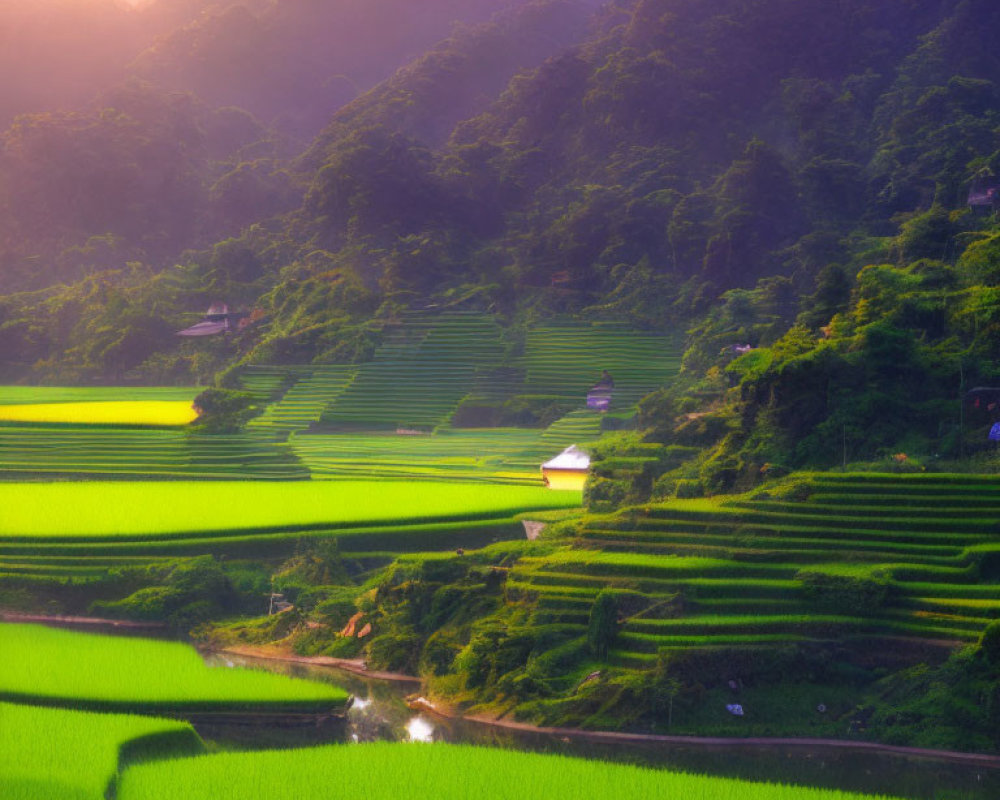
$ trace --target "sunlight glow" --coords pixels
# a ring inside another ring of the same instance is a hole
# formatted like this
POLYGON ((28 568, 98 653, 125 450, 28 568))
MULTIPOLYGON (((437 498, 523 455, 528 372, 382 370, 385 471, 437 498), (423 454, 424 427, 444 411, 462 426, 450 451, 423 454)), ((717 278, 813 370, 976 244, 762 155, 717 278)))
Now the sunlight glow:
POLYGON ((411 741, 416 742, 432 742, 434 729, 433 725, 423 717, 418 716, 413 718, 407 723, 406 728, 411 741))

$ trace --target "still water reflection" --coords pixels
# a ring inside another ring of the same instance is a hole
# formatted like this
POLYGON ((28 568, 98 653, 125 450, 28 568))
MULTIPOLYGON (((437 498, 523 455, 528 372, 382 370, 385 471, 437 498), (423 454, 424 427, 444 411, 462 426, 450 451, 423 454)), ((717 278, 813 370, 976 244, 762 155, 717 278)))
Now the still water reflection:
POLYGON ((339 742, 398 741, 441 741, 476 744, 605 759, 705 774, 835 788, 920 800, 1000 800, 1000 770, 937 760, 868 752, 848 752, 832 749, 759 745, 717 746, 653 743, 597 743, 538 733, 501 730, 469 721, 437 719, 410 710, 404 698, 418 690, 417 684, 394 684, 368 680, 331 668, 223 655, 208 655, 208 663, 223 666, 245 666, 332 683, 349 690, 356 698, 344 722, 315 729, 204 728, 201 732, 216 748, 287 747, 339 742))

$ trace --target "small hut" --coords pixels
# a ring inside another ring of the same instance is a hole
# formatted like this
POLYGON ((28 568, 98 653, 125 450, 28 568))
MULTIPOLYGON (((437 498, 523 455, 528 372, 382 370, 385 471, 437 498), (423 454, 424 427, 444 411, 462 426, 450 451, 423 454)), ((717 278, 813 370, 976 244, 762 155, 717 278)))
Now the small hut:
POLYGON ((177 336, 190 337, 200 337, 232 332, 248 316, 241 312, 230 312, 227 303, 213 303, 209 308, 202 321, 184 330, 178 332, 177 336))
POLYGON ((587 408, 603 412, 607 412, 610 408, 613 393, 615 384, 611 374, 606 370, 604 370, 600 380, 589 389, 587 397, 587 408))
POLYGON ((583 490, 589 471, 590 459, 588 454, 581 450, 576 445, 572 445, 557 456, 541 466, 543 480, 548 488, 563 490, 583 490))
POLYGON ((1000 178, 990 176, 978 178, 971 184, 968 197, 968 206, 975 214, 986 215, 1000 213, 1000 178))

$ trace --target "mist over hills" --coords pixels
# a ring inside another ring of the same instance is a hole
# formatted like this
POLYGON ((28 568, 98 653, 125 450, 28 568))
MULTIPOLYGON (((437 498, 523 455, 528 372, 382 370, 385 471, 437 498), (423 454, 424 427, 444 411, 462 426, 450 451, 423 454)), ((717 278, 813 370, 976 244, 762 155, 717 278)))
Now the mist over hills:
MULTIPOLYGON (((47 66, 11 71, 6 104, 0 104, 0 117, 10 119, 0 160, 0 200, 6 212, 0 231, 0 291, 39 288, 132 261, 160 269, 187 249, 204 247, 252 223, 297 206, 304 186, 287 173, 290 161, 338 108, 448 33, 454 25, 487 17, 507 2, 422 4, 417 21, 412 3, 399 2, 330 4, 298 1, 248 3, 195 2, 177 5, 155 2, 131 10, 113 2, 85 7, 71 0, 48 0, 29 10, 11 5, 0 7, 0 23, 18 40, 18 49, 7 54, 13 62, 32 64, 28 52, 57 53, 47 66)), ((524 48, 514 47, 507 66, 492 78, 499 87, 525 62, 524 48)), ((554 43, 530 57, 540 61, 559 45, 554 43)))

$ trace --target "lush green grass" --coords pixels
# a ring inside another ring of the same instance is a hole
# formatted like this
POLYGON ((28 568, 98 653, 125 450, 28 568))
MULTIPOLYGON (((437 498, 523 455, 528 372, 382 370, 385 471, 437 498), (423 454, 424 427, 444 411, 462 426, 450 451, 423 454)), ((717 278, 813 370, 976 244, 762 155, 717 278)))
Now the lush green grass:
POLYGON ((41 386, 0 386, 0 405, 50 404, 55 403, 143 402, 150 401, 166 402, 175 401, 185 401, 190 404, 202 390, 196 387, 63 387, 41 386))
POLYGON ((0 540, 17 538, 110 539, 160 534, 183 535, 210 532, 246 533, 254 530, 328 526, 399 525, 433 521, 450 521, 508 517, 520 511, 577 506, 581 500, 579 492, 559 492, 532 487, 450 483, 364 482, 315 482, 283 483, 233 482, 117 482, 0 484, 0 540))
POLYGON ((24 405, 0 405, 0 422, 21 422, 90 425, 184 426, 194 421, 197 415, 190 401, 115 401, 66 403, 39 403, 24 405))
POLYGON ((135 766, 125 772, 119 796, 121 800, 158 800, 165 798, 228 800, 307 800, 357 794, 369 800, 467 800, 474 797, 495 800, 654 800, 851 800, 863 796, 839 791, 752 783, 674 773, 597 761, 462 746, 377 743, 279 752, 223 754, 135 766))
POLYGON ((0 703, 0 796, 7 800, 103 800, 110 784, 115 781, 121 761, 137 751, 164 756, 198 752, 204 748, 201 741, 188 723, 156 718, 110 714, 101 714, 0 703))
POLYGON ((89 710, 176 714, 201 711, 244 710, 320 711, 342 707, 348 694, 336 687, 263 672, 206 667, 195 649, 180 643, 95 635, 30 625, 0 624, 0 699, 40 705, 54 705, 89 710))

